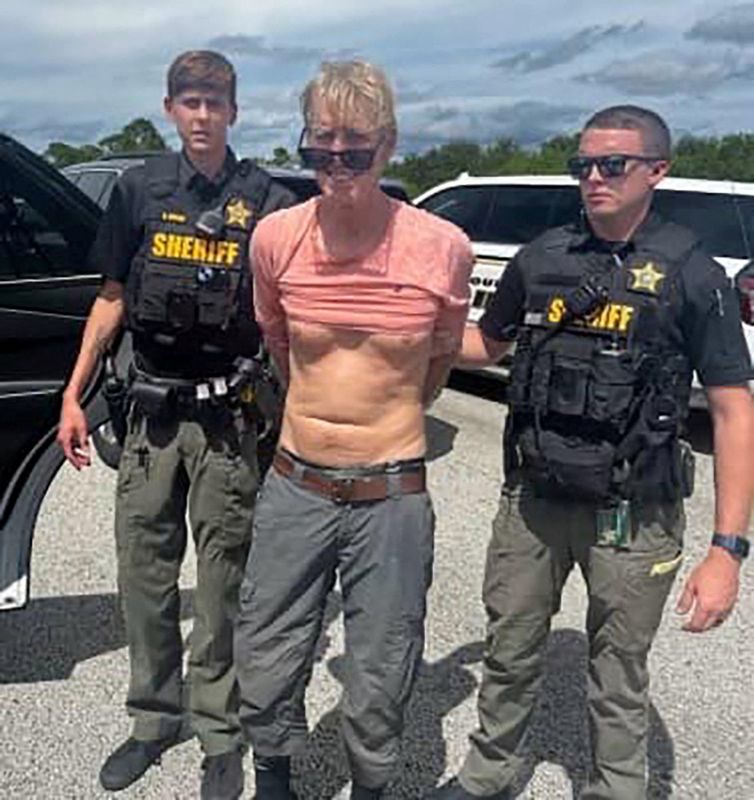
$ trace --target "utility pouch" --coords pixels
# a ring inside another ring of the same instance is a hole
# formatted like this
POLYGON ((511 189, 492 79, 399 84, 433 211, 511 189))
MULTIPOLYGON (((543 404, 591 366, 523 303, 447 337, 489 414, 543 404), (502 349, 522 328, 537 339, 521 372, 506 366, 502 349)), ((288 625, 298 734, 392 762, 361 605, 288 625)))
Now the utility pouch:
POLYGON ((635 375, 630 363, 626 351, 606 349, 595 354, 591 366, 592 372, 587 401, 587 413, 590 419, 600 422, 612 420, 624 421, 629 411, 634 394, 635 375))
POLYGON ((553 358, 552 353, 543 353, 538 356, 532 368, 531 375, 531 385, 529 401, 533 409, 537 410, 546 411, 548 405, 548 401, 553 358))
POLYGON ((145 416, 152 418, 158 418, 166 416, 173 408, 174 402, 174 394, 171 387, 151 383, 136 379, 132 385, 130 391, 134 403, 145 416))
POLYGON ((630 541, 632 532, 631 525, 630 504, 629 500, 621 499, 616 505, 596 510, 596 541, 598 545, 625 548, 630 541))
POLYGON ((560 495, 588 500, 603 499, 608 496, 611 487, 616 454, 614 446, 608 442, 588 442, 576 437, 566 437, 552 431, 541 431, 538 436, 534 428, 528 428, 520 435, 519 444, 523 466, 545 493, 560 495))
POLYGON ((581 361, 565 357, 555 357, 551 370, 548 394, 548 410, 565 415, 578 416, 583 414, 585 406, 589 372, 588 366, 581 361))
POLYGON ((197 310, 196 298, 193 294, 176 291, 171 291, 167 297, 167 322, 174 329, 180 331, 187 331, 193 328, 196 322, 197 310))
POLYGON ((196 283, 195 270, 191 270, 172 264, 147 264, 140 277, 134 311, 137 318, 144 323, 166 323, 172 327, 180 329, 194 325, 196 283))
POLYGON ((197 320, 200 325, 222 328, 229 324, 235 313, 237 302, 237 291, 240 278, 238 271, 213 269, 207 271, 212 273, 211 277, 202 284, 198 294, 197 320))

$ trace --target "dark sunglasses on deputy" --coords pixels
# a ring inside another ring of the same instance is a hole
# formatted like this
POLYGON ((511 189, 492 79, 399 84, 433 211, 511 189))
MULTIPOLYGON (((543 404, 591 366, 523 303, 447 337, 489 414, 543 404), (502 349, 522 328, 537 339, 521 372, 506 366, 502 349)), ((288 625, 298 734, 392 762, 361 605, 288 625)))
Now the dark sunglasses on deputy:
POLYGON ((335 151, 323 148, 309 147, 301 145, 308 131, 304 130, 299 141, 298 152, 303 166, 314 171, 324 171, 330 168, 337 158, 346 169, 356 173, 366 172, 370 170, 373 164, 377 148, 353 148, 335 151))
POLYGON ((596 166, 600 175, 604 178, 618 177, 624 174, 629 161, 637 161, 645 163, 650 163, 663 160, 655 156, 651 156, 628 154, 607 154, 609 155, 591 157, 587 156, 575 156, 569 159, 567 163, 569 174, 575 179, 583 180, 588 178, 591 174, 593 167, 596 166))

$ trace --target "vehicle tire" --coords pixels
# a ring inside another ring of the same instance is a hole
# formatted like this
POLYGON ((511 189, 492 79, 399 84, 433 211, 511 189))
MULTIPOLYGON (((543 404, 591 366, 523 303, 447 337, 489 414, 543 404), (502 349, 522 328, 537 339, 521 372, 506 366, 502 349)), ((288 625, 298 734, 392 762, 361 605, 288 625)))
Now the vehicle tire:
POLYGON ((91 438, 95 449, 100 460, 108 466, 117 470, 122 452, 122 446, 116 438, 110 421, 107 421, 94 431, 91 438))

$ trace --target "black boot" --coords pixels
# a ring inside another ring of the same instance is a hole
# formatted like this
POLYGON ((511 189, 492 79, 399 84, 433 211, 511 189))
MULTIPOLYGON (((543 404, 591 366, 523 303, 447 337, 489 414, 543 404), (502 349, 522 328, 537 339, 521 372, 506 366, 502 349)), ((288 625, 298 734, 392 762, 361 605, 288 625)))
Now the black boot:
POLYGON ((352 785, 351 796, 351 800, 380 800, 383 796, 384 792, 384 788, 372 789, 363 786, 353 781, 352 785))
POLYGON ((201 800, 237 800, 242 796, 244 785, 243 754, 239 749, 220 754, 205 757, 202 763, 201 800))
POLYGON ((423 800, 510 800, 511 796, 507 788, 496 794, 482 796, 473 794, 464 789, 459 780, 456 778, 440 787, 432 791, 423 798, 423 800))
POLYGON ((259 756, 255 755, 254 759, 256 792, 255 796, 256 800, 298 800, 290 787, 290 780, 291 758, 286 756, 278 757, 259 756))
POLYGON ((142 741, 130 738, 117 748, 106 760, 101 769, 99 777, 101 785, 107 790, 112 791, 121 790, 129 786, 142 776, 151 765, 160 762, 160 758, 163 753, 177 742, 175 735, 170 737, 151 741, 142 741))

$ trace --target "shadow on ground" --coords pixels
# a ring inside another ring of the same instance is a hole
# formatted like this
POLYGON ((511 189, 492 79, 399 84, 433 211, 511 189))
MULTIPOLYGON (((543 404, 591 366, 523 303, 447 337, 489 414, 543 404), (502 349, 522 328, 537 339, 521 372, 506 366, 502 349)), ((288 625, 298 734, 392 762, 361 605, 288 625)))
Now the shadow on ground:
MULTIPOLYGON (((546 669, 541 695, 531 721, 530 732, 524 747, 525 768, 514 788, 517 794, 523 791, 539 763, 546 762, 562 767, 572 784, 575 797, 585 784, 589 762, 589 747, 586 696, 587 641, 584 633, 562 628, 551 635, 546 654, 546 669)), ((423 663, 409 708, 403 743, 403 758, 398 778, 391 788, 389 797, 416 800, 439 784, 447 764, 443 725, 445 715, 477 693, 477 679, 468 666, 482 661, 483 642, 474 642, 459 648, 440 661, 423 663)), ((301 800, 334 798, 350 780, 338 727, 338 713, 336 708, 323 716, 311 734, 306 751, 295 763, 296 782, 301 800)), ((666 727, 653 705, 650 714, 648 799, 663 800, 670 798, 674 768, 674 747, 666 727)), ((337 680, 342 678, 343 656, 336 656, 327 665, 337 680)))
MULTIPOLYGON (((126 646, 125 632, 116 594, 94 594, 41 598, 32 600, 24 609, 0 614, 0 684, 63 680, 69 678, 78 663, 126 646)), ((181 619, 193 617, 193 590, 182 590, 181 595, 181 619)))
MULTIPOLYGON (((517 793, 523 791, 538 764, 544 762, 560 765, 572 783, 575 798, 585 785, 589 766, 589 739, 586 698, 587 694, 586 676, 588 656, 588 642, 584 633, 571 629, 558 629, 551 634, 547 649, 546 670, 542 692, 531 722, 530 731, 525 747, 526 767, 515 787, 517 793)), ((653 800, 665 800, 670 797, 675 758, 672 738, 653 704, 650 708, 648 755, 649 778, 647 796, 653 800)))

